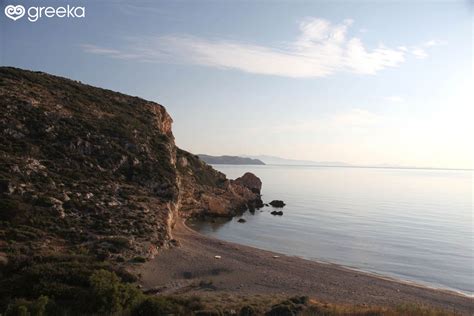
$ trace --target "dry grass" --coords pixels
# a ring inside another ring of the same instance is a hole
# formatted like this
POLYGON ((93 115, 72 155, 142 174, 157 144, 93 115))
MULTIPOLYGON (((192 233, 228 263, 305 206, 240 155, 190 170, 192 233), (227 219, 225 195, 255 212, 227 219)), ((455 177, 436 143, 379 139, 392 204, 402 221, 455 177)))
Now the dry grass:
MULTIPOLYGON (((360 305, 345 305, 325 303, 312 299, 310 299, 300 312, 295 313, 295 315, 308 316, 456 316, 461 314, 455 311, 448 311, 427 306, 412 304, 406 304, 393 307, 370 306, 360 305)), ((291 304, 288 297, 283 295, 238 295, 223 293, 216 294, 212 293, 204 293, 199 299, 204 309, 208 311, 213 311, 224 314, 239 313, 244 307, 250 306, 256 313, 255 315, 264 315, 273 309, 272 307, 279 305, 291 304)))
POLYGON ((394 307, 361 306, 351 306, 343 305, 325 304, 311 301, 308 309, 302 312, 301 316, 450 316, 461 315, 453 311, 451 312, 430 307, 411 304, 407 304, 394 307))

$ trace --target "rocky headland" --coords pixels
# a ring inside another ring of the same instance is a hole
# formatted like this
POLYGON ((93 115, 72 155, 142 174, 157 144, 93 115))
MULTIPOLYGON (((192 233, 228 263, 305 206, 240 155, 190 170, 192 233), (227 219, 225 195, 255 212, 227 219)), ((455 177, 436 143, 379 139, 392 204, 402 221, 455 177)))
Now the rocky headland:
MULTIPOLYGON (((0 261, 1 270, 0 293, 2 298, 19 296, 30 298, 45 294, 62 297, 64 293, 55 292, 47 281, 41 283, 43 271, 28 271, 43 268, 52 274, 56 267, 72 260, 89 262, 92 270, 97 263, 105 263, 125 275, 129 265, 151 259, 159 252, 177 244, 172 231, 177 219, 203 215, 230 217, 248 209, 254 209, 262 204, 260 197, 261 182, 255 175, 247 174, 242 178, 232 181, 189 152, 176 148, 172 131, 172 120, 163 105, 44 73, 4 67, 0 69, 0 132, 2 140, 0 144, 0 261), (36 285, 29 288, 19 288, 34 281, 36 285)), ((81 285, 65 283, 68 287, 75 288, 81 285)), ((57 274, 55 282, 61 282, 62 277, 57 274)))
MULTIPOLYGON (((268 309, 267 315, 294 315, 312 307, 316 316, 325 311, 333 311, 332 315, 347 315, 335 312, 334 306, 309 300, 305 297, 288 299, 287 295, 313 295, 330 302, 348 304, 360 303, 393 306, 405 302, 427 304, 467 314, 472 310, 472 300, 458 295, 395 282, 340 268, 210 239, 190 230, 183 222, 192 217, 232 217, 246 210, 253 211, 264 205, 261 199, 262 181, 249 172, 234 180, 230 180, 194 155, 177 147, 172 132, 172 120, 163 105, 48 74, 0 66, 0 314, 21 315, 236 315, 236 307, 230 308, 229 300, 235 295, 247 295, 237 305, 241 315, 261 315, 268 309), (225 305, 216 306, 215 295, 208 305, 200 301, 210 293, 227 295, 225 305), (273 297, 260 297, 259 293, 273 297)), ((395 312, 388 315, 416 315, 413 311, 426 311, 417 307, 407 314, 395 312)), ((273 201, 273 207, 284 207, 284 201, 273 201)), ((364 309, 356 309, 364 312, 383 311, 388 309, 364 309)))

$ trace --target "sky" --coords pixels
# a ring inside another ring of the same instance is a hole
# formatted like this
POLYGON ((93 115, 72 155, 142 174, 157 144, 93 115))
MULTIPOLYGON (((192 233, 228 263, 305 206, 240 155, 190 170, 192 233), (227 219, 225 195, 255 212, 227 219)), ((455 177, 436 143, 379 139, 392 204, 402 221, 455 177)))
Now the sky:
POLYGON ((151 100, 163 104, 174 119, 173 129, 177 145, 194 153, 217 155, 273 155, 291 159, 344 162, 359 165, 382 165, 451 168, 473 168, 473 60, 473 1, 354 1, 140 1, 134 0, 100 1, 0 0, 0 64, 51 73, 151 100), (65 6, 85 7, 85 17, 40 17, 34 22, 29 21, 28 9, 43 6, 65 6), (20 4, 26 8, 27 14, 14 22, 3 14, 4 7, 20 4))

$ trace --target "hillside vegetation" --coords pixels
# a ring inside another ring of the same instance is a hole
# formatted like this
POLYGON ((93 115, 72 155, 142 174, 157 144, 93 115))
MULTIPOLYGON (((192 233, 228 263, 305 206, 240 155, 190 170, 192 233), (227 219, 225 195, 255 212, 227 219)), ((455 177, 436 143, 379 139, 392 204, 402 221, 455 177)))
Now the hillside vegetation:
POLYGON ((80 303, 90 290, 92 275, 99 270, 112 271, 124 281, 132 282, 138 278, 127 269, 154 257, 160 251, 176 244, 172 236, 172 228, 177 218, 205 214, 221 216, 230 216, 249 207, 260 197, 244 186, 232 182, 193 155, 177 148, 171 131, 172 120, 162 105, 43 73, 3 67, 0 71, 0 132, 2 140, 0 146, 0 311, 14 298, 35 299, 42 296, 52 297, 74 308, 91 307, 80 303))
POLYGON ((233 182, 194 155, 176 147, 171 128, 172 120, 162 105, 135 97, 86 85, 79 82, 38 72, 0 67, 0 314, 9 315, 285 315, 301 314, 308 315, 445 315, 441 312, 417 307, 405 307, 397 309, 345 307, 323 304, 304 297, 290 298, 281 297, 215 298, 208 300, 198 297, 145 295, 135 282, 141 277, 133 273, 134 268, 155 257, 159 252, 180 245, 173 237, 173 227, 178 219, 194 216, 233 216, 247 209, 252 210, 262 205, 260 194, 261 180, 249 173, 233 182))

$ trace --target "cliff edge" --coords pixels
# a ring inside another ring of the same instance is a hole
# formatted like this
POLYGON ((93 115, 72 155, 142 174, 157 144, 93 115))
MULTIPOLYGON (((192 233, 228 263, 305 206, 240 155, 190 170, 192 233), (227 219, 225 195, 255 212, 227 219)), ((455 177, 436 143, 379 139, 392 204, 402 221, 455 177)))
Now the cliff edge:
POLYGON ((173 121, 162 105, 135 97, 83 84, 79 82, 39 72, 2 67, 0 71, 0 135, 0 264, 3 289, 10 285, 6 281, 10 275, 24 275, 22 271, 45 260, 62 261, 61 256, 85 256, 92 262, 109 262, 115 267, 149 259, 162 249, 173 246, 172 228, 177 218, 203 215, 232 216, 238 212, 261 204, 260 195, 242 183, 231 181, 195 156, 176 147, 171 127, 173 121))

